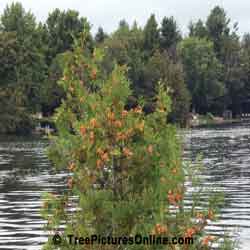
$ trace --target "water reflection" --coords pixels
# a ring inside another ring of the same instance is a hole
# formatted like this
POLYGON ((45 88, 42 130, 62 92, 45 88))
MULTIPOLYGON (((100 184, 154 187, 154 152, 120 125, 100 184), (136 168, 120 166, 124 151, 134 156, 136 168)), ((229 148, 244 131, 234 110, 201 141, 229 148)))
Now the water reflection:
POLYGON ((204 185, 222 190, 225 192, 225 205, 222 210, 222 214, 219 221, 209 226, 207 229, 213 233, 220 233, 224 228, 233 235, 240 241, 240 249, 249 250, 250 240, 250 124, 244 123, 246 124, 222 127, 216 127, 212 129, 197 129, 187 132, 185 139, 186 148, 185 157, 190 158, 194 160, 197 154, 203 154, 203 162, 205 166, 202 175, 204 181, 204 185))
POLYGON ((58 191, 63 188, 63 174, 58 174, 52 173, 49 162, 44 153, 47 142, 33 138, 0 137, 0 249, 41 249, 41 245, 46 241, 46 236, 43 230, 43 226, 44 222, 40 216, 41 198, 43 192, 48 191, 58 191))

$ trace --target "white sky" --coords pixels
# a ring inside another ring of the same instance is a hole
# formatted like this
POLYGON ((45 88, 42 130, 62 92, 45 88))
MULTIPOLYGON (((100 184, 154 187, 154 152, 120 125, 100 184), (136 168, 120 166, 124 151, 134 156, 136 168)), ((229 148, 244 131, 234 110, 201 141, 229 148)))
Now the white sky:
MULTIPOLYGON (((226 11, 233 23, 237 21, 239 24, 239 32, 241 35, 247 32, 250 32, 250 0, 165 0, 37 0, 18 0, 22 3, 26 10, 30 10, 36 17, 38 21, 45 21, 49 12, 56 8, 63 10, 72 9, 79 11, 81 16, 87 17, 87 18, 93 26, 93 31, 95 32, 99 26, 102 26, 106 32, 112 32, 117 27, 118 23, 121 19, 126 19, 131 25, 135 19, 140 25, 144 25, 151 13, 156 15, 158 22, 160 22, 163 16, 174 16, 181 30, 185 35, 190 20, 196 20, 199 18, 205 19, 212 8, 216 5, 222 6, 226 11)), ((2 13, 6 5, 12 3, 14 0, 0 0, 0 14, 2 13)))

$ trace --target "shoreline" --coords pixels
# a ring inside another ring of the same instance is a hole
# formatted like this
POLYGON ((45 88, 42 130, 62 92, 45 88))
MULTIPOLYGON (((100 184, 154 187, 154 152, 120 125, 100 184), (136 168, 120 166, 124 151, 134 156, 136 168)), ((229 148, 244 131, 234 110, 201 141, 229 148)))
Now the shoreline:
POLYGON ((222 120, 213 120, 204 122, 200 124, 194 124, 190 126, 191 130, 193 128, 206 128, 220 126, 221 124, 221 126, 233 124, 239 124, 245 122, 250 122, 250 117, 249 119, 245 119, 239 118, 238 119, 222 120))

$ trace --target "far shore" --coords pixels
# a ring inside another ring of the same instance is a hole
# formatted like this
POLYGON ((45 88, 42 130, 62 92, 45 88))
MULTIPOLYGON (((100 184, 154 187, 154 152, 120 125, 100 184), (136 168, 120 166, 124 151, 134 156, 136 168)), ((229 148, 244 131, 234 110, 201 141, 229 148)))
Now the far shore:
POLYGON ((223 125, 238 124, 244 122, 250 122, 250 118, 241 118, 229 119, 227 120, 222 118, 220 119, 216 119, 207 121, 203 121, 198 124, 191 124, 190 128, 204 128, 218 126, 220 125, 225 126, 223 125))

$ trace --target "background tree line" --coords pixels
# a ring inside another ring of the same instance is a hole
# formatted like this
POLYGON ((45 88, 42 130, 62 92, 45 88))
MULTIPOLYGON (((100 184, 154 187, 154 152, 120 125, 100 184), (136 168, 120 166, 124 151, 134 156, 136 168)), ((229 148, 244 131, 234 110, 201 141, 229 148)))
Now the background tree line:
POLYGON ((28 131, 31 126, 31 115, 41 111, 46 117, 51 115, 67 94, 57 83, 63 72, 65 54, 72 49, 73 44, 83 30, 88 31, 88 46, 90 50, 97 46, 105 49, 106 55, 102 63, 103 74, 109 74, 115 63, 128 65, 128 76, 130 80, 133 93, 129 100, 128 106, 133 106, 141 94, 147 99, 146 111, 151 112, 155 100, 156 88, 159 81, 165 82, 172 99, 172 110, 169 116, 172 122, 184 125, 189 111, 194 110, 202 115, 208 112, 221 116, 224 110, 229 109, 233 111, 234 116, 248 110, 247 100, 250 99, 250 34, 245 34, 242 38, 237 34, 238 28, 237 23, 233 24, 226 14, 225 10, 218 6, 213 9, 205 21, 200 20, 190 23, 188 36, 183 38, 174 17, 164 17, 161 23, 157 23, 155 16, 151 14, 144 27, 138 26, 136 22, 131 26, 124 20, 120 21, 118 27, 112 34, 108 34, 100 27, 94 36, 91 32, 91 26, 87 19, 80 16, 78 12, 74 10, 63 11, 56 9, 50 13, 45 23, 38 23, 32 13, 24 9, 20 3, 13 3, 5 8, 0 18, 0 133, 28 131))

